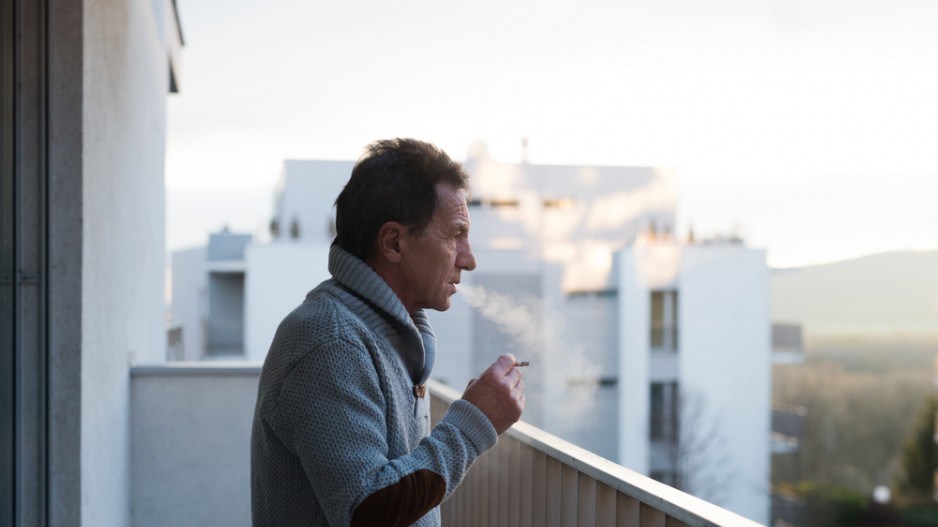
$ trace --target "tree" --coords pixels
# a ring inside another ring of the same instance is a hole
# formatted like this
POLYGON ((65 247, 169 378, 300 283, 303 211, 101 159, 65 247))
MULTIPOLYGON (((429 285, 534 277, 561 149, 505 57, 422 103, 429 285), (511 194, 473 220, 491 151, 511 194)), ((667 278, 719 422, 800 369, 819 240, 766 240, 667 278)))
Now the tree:
POLYGON ((903 474, 898 486, 912 499, 932 499, 935 493, 935 474, 938 467, 938 445, 936 441, 935 423, 938 416, 938 394, 932 394, 925 402, 906 440, 902 453, 902 462, 903 474))
POLYGON ((682 390, 677 400, 678 421, 676 439, 669 443, 667 453, 671 463, 676 470, 674 486, 683 491, 705 500, 718 504, 722 503, 734 474, 733 460, 725 445, 721 432, 721 425, 718 415, 708 408, 704 396, 696 391, 682 390))

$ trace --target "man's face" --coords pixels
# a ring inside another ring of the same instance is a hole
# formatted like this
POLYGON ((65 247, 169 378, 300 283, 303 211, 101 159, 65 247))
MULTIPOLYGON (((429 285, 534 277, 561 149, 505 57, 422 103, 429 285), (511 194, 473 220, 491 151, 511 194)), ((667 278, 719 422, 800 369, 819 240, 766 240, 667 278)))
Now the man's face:
POLYGON ((404 236, 400 266, 401 280, 401 297, 407 310, 411 313, 420 308, 427 308, 444 311, 450 307, 450 296, 455 294, 462 270, 471 271, 477 266, 468 237, 470 225, 466 191, 441 184, 437 188, 438 203, 431 221, 420 235, 408 233, 404 236))

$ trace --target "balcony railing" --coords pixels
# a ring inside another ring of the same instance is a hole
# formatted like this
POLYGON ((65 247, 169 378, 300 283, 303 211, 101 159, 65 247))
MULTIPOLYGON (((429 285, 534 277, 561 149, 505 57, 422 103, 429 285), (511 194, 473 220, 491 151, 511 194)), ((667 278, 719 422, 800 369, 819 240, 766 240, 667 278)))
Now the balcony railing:
MULTIPOLYGON (((249 464, 251 423, 260 369, 259 364, 241 363, 177 363, 169 365, 137 366, 131 369, 131 486, 132 524, 138 527, 173 525, 201 525, 250 526, 249 464)), ((454 495, 442 507, 446 527, 608 525, 670 527, 679 526, 727 526, 756 527, 754 522, 642 476, 529 425, 520 422, 500 437, 497 446, 478 460, 454 495)), ((432 413, 436 420, 459 394, 446 386, 430 382, 432 413)))
MULTIPOLYGON (((521 421, 501 436, 495 448, 478 460, 454 494, 442 507, 443 524, 449 527, 502 526, 536 527, 597 526, 686 527, 710 526, 757 527, 757 523, 634 472, 521 421)), ((441 418, 452 401, 460 397, 459 393, 446 386, 430 382, 431 412, 434 422, 441 418)))

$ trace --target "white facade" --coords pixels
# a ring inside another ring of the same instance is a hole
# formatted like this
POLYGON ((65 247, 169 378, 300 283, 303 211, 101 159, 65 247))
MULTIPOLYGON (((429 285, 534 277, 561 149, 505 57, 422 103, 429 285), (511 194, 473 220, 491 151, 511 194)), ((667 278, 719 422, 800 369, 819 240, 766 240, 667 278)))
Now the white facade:
POLYGON ((181 357, 173 357, 174 359, 191 360, 198 360, 202 358, 205 346, 202 328, 202 321, 206 314, 205 300, 208 280, 206 249, 202 247, 176 251, 171 254, 172 277, 171 281, 172 297, 172 318, 169 325, 181 328, 182 346, 181 357))
POLYGON ((97 0, 84 3, 83 39, 84 71, 82 81, 83 155, 76 169, 82 173, 81 247, 73 256, 81 259, 81 394, 73 394, 81 403, 80 471, 81 507, 68 522, 99 526, 132 524, 129 489, 131 470, 129 436, 130 393, 127 364, 162 360, 163 331, 164 207, 165 98, 171 86, 170 70, 178 71, 169 57, 177 53, 180 41, 174 6, 168 1, 130 2, 119 0, 97 0))
POLYGON ((237 358, 263 362, 277 327, 283 317, 302 302, 307 292, 328 277, 327 265, 328 249, 334 235, 334 202, 348 178, 354 163, 350 161, 320 161, 286 160, 276 187, 274 215, 270 225, 270 242, 260 242, 243 233, 218 232, 210 235, 208 247, 175 251, 172 256, 172 290, 171 325, 182 329, 184 360, 203 360, 237 358), (236 341, 238 346, 225 346, 236 341))
POLYGON ((334 237, 334 202, 349 178, 354 161, 285 160, 275 191, 274 216, 271 222, 271 237, 275 240, 293 240, 330 243, 334 237))
POLYGON ((250 244, 246 250, 245 323, 244 327, 245 357, 251 361, 263 361, 280 321, 303 301, 307 293, 321 282, 329 277, 327 267, 329 244, 321 242, 298 243, 276 242, 268 244, 250 244))
POLYGON ((769 472, 771 359, 768 278, 764 252, 733 244, 693 245, 683 246, 670 242, 639 243, 618 255, 620 352, 619 358, 620 462, 629 468, 675 481, 690 492, 760 522, 767 522, 769 509, 769 472), (653 292, 669 292, 676 302, 673 346, 659 347, 653 341, 655 315, 652 305, 653 292), (672 436, 651 430, 656 419, 666 418, 674 412, 678 424, 672 436), (673 385, 677 399, 655 403, 655 390, 673 385))

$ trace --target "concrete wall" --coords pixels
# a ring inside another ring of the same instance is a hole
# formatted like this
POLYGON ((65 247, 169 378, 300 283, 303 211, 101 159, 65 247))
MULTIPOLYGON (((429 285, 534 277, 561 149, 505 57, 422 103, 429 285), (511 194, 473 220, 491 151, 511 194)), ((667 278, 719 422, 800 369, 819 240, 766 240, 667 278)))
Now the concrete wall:
POLYGON ((684 405, 682 419, 693 422, 696 413, 704 430, 691 438, 690 452, 699 454, 703 481, 698 482, 700 496, 760 523, 767 523, 769 518, 771 377, 771 335, 769 289, 769 277, 764 251, 750 249, 737 245, 690 246, 683 249, 680 285, 680 379, 684 405), (718 440, 704 439, 711 431, 718 440))
POLYGON ((332 229, 335 216, 333 206, 335 200, 350 177, 354 162, 350 161, 286 160, 283 166, 283 172, 277 186, 275 198, 274 217, 279 226, 281 240, 288 240, 291 236, 291 225, 296 221, 299 231, 299 239, 311 242, 331 242, 334 236, 332 229))
POLYGON ((768 521, 771 369, 770 358, 769 284, 764 252, 730 244, 680 246, 673 243, 640 244, 621 253, 618 264, 620 337, 619 376, 619 463, 645 474, 649 472, 649 382, 677 382, 680 390, 680 445, 672 462, 684 465, 682 486, 689 492, 761 523, 768 521), (676 353, 650 352, 650 291, 675 288, 678 294, 678 349, 676 353))
POLYGON ((618 306, 618 420, 619 424, 618 439, 618 463, 637 472, 648 475, 649 467, 649 332, 647 328, 650 317, 649 295, 642 279, 643 266, 641 261, 632 250, 626 250, 617 258, 618 306))
MULTIPOLYGON (((41 481, 46 473, 48 478, 45 487, 38 489, 35 501, 21 504, 25 524, 40 525, 47 508, 49 525, 55 526, 73 525, 82 518, 84 478, 82 470, 83 430, 83 310, 82 291, 85 262, 82 257, 84 204, 83 199, 83 151, 87 141, 83 136, 84 103, 83 84, 85 61, 83 18, 87 16, 79 3, 62 0, 51 0, 44 20, 37 12, 40 2, 22 2, 23 15, 47 24, 49 49, 42 49, 38 38, 26 41, 38 47, 22 46, 23 53, 47 53, 48 66, 37 56, 38 70, 48 67, 47 138, 41 138, 41 125, 32 133, 17 139, 28 149, 42 152, 41 141, 48 140, 46 160, 34 159, 25 169, 41 170, 42 163, 47 161, 49 182, 48 193, 48 336, 48 407, 47 436, 48 468, 41 466, 42 453, 32 450, 23 452, 22 465, 37 467, 35 480, 41 481), (48 492, 46 508, 41 497, 44 492, 48 492)), ((41 89, 34 89, 36 108, 24 107, 26 116, 42 116, 41 89)), ((40 446, 43 423, 37 421, 27 437, 39 439, 32 444, 40 446)), ((36 406, 42 405, 42 383, 33 394, 36 406)), ((41 72, 28 72, 27 79, 35 83, 41 72)), ((25 373, 32 365, 41 372, 42 364, 22 364, 25 373)), ((41 30, 34 27, 35 35, 42 35, 41 30)), ((38 352, 34 360, 41 361, 38 352)))
POLYGON ((184 360, 196 360, 201 359, 205 351, 205 337, 202 324, 203 319, 207 314, 207 288, 208 274, 206 264, 206 251, 204 247, 177 251, 172 254, 172 294, 171 309, 172 317, 171 324, 182 326, 183 336, 184 360))
POLYGON ((84 142, 83 161, 82 274, 81 524, 91 526, 124 526, 129 525, 130 453, 128 364, 137 361, 156 362, 164 358, 163 281, 164 253, 164 196, 163 175, 166 127, 165 99, 169 89, 168 37, 160 32, 169 3, 140 0, 86 0, 84 26, 83 129, 84 142))
POLYGON ((563 339, 556 339, 552 352, 552 367, 564 376, 564 390, 549 390, 557 397, 548 400, 548 408, 563 408, 564 412, 547 412, 547 423, 554 434, 588 450, 613 461, 618 458, 618 363, 615 351, 618 347, 618 313, 616 296, 589 295, 567 297, 562 308, 563 339))
POLYGON ((250 435, 260 369, 260 364, 240 363, 236 365, 221 364, 181 365, 171 366, 145 366, 134 368, 131 374, 131 429, 130 456, 132 467, 132 526, 139 527, 213 525, 229 527, 250 526, 250 435))

